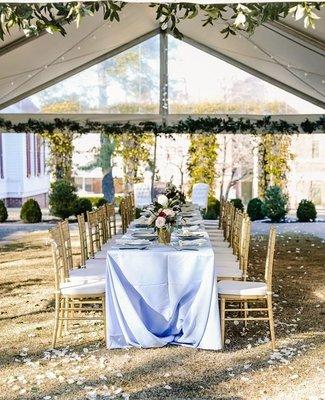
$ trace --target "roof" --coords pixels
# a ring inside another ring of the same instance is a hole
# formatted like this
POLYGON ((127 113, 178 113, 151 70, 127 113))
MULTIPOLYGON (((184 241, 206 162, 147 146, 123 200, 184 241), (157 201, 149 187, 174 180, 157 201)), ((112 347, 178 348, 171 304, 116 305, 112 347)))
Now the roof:
MULTIPOLYGON (((7 35, 4 42, 0 42, 0 110, 16 102, 123 51, 159 33, 160 29, 154 9, 145 4, 138 4, 128 4, 121 13, 121 21, 111 23, 103 20, 101 13, 83 18, 79 28, 74 24, 67 26, 67 36, 45 33, 35 37, 26 38, 22 32, 15 31, 11 36, 7 35)), ((185 35, 183 40, 252 74, 284 89, 316 105, 325 108, 325 24, 320 20, 314 29, 303 29, 303 21, 296 21, 290 16, 280 23, 276 22, 265 24, 257 28, 254 34, 250 38, 246 33, 224 39, 217 26, 202 27, 201 17, 182 21, 179 25, 179 29, 185 35)), ((325 19, 325 7, 318 14, 325 19)))

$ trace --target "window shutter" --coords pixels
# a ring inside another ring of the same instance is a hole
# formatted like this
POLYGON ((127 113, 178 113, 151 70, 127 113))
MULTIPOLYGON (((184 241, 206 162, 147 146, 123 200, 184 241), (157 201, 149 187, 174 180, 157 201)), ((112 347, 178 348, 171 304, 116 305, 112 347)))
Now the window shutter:
POLYGON ((31 151, 30 134, 28 133, 26 133, 26 173, 27 177, 30 177, 31 175, 31 151))
POLYGON ((0 133, 0 178, 3 179, 4 177, 3 160, 3 154, 2 137, 2 133, 0 133))

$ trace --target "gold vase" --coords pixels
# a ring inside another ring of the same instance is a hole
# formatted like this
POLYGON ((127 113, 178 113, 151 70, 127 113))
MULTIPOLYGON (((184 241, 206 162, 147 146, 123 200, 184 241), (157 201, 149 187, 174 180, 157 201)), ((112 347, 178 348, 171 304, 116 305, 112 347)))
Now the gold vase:
POLYGON ((168 245, 166 244, 170 244, 171 240, 171 231, 168 229, 159 229, 158 232, 158 243, 168 245))

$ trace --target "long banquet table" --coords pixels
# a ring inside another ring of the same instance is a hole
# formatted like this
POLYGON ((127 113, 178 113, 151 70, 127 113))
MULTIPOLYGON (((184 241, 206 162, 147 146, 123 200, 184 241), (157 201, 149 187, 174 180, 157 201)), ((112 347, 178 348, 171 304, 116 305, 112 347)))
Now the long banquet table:
POLYGON ((147 250, 129 249, 120 249, 113 240, 107 252, 106 289, 107 347, 112 349, 133 346, 141 348, 160 347, 169 344, 187 346, 195 348, 216 350, 221 349, 221 339, 214 264, 214 254, 206 232, 207 241, 205 246, 199 247, 197 251, 186 250, 180 251, 169 245, 151 245, 147 250))

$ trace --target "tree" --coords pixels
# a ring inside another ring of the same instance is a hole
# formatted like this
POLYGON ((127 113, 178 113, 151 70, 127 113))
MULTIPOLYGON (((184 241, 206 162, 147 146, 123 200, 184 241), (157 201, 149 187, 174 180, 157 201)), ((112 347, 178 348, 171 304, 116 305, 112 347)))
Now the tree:
POLYGON ((259 151, 259 196, 263 198, 267 187, 277 185, 285 192, 287 191, 287 175, 290 170, 290 161, 294 158, 294 154, 290 152, 291 140, 291 135, 281 134, 277 134, 263 134, 260 136, 259 151))
POLYGON ((95 148, 94 161, 81 168, 84 170, 91 170, 97 167, 101 168, 103 173, 102 186, 102 190, 104 197, 109 203, 113 203, 115 195, 114 183, 112 173, 112 157, 116 146, 116 142, 115 135, 106 133, 101 133, 101 145, 97 150, 95 148))
POLYGON ((252 176, 252 156, 253 150, 256 145, 256 139, 250 135, 244 135, 224 134, 221 138, 221 144, 220 150, 221 154, 219 167, 222 175, 220 177, 221 181, 220 196, 224 196, 225 199, 228 199, 230 189, 236 185, 239 182, 252 176))
POLYGON ((188 152, 188 156, 187 167, 190 179, 190 191, 192 190, 193 184, 200 182, 209 184, 210 190, 210 194, 213 195, 215 190, 216 170, 217 152, 218 148, 217 137, 215 133, 204 133, 200 134, 190 134, 190 144, 188 152))
POLYGON ((124 175, 125 183, 125 191, 128 192, 133 189, 133 184, 140 181, 142 178, 141 172, 147 167, 152 168, 151 157, 152 149, 155 139, 153 134, 126 133, 116 137, 116 150, 115 154, 121 156, 123 160, 124 175))

